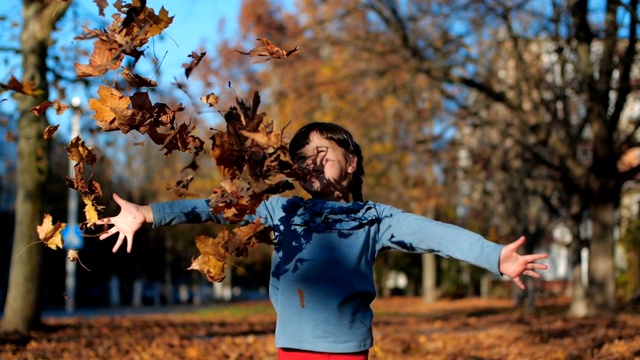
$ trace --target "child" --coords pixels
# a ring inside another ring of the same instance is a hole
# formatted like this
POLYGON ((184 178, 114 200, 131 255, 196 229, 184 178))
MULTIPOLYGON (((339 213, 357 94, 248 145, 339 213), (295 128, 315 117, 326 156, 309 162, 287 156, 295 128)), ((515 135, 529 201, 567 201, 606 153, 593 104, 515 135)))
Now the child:
MULTIPOLYGON (((311 123, 300 129, 289 143, 289 154, 295 163, 310 170, 312 177, 300 186, 312 196, 308 200, 275 196, 264 201, 247 221, 259 217, 262 223, 273 228, 275 240, 269 295, 277 313, 276 338, 279 359, 367 359, 369 350, 373 343, 371 303, 376 295, 372 268, 378 252, 388 249, 417 253, 431 252, 465 261, 496 273, 510 276, 519 287, 524 288, 520 275, 540 277, 534 270, 545 270, 547 266, 536 263, 547 254, 519 255, 516 250, 525 242, 524 236, 504 247, 462 228, 405 212, 390 206, 362 200, 363 157, 360 148, 346 129, 332 123, 311 123)), ((181 223, 224 222, 223 216, 211 213, 207 200, 181 200, 141 206, 125 201, 114 194, 114 199, 122 208, 116 217, 100 219, 99 224, 113 224, 99 239, 119 233, 114 252, 127 240, 127 251, 131 252, 134 233, 145 223, 152 223, 154 227, 181 223)))

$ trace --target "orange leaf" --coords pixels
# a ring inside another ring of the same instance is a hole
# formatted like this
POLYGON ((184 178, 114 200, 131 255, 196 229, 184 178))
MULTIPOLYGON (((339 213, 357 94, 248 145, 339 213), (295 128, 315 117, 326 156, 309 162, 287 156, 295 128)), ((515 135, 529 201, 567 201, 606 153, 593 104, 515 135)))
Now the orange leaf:
POLYGON ((43 90, 36 89, 35 82, 24 81, 22 82, 18 81, 15 77, 11 76, 9 82, 6 84, 0 83, 0 88, 4 90, 12 90, 16 92, 31 96, 36 97, 43 95, 43 90))
POLYGON ((59 125, 53 125, 55 126, 48 125, 44 132, 43 138, 46 140, 49 140, 57 130, 59 127, 59 125))
POLYGON ((68 146, 64 146, 68 154, 68 158, 73 161, 80 163, 86 163, 90 165, 94 165, 98 157, 93 153, 92 148, 87 147, 78 134, 71 142, 68 146))
POLYGON ((54 225, 52 222, 52 218, 50 214, 45 214, 42 224, 37 226, 37 230, 38 238, 47 246, 53 249, 63 248, 64 242, 62 237, 61 232, 66 226, 66 224, 58 222, 54 225))
POLYGON ((117 130, 118 128, 115 124, 116 115, 113 110, 120 109, 127 109, 131 103, 130 97, 125 96, 117 90, 113 88, 105 86, 101 86, 98 91, 99 99, 93 98, 89 100, 89 109, 96 112, 93 116, 97 121, 97 123, 103 131, 108 131, 117 130))

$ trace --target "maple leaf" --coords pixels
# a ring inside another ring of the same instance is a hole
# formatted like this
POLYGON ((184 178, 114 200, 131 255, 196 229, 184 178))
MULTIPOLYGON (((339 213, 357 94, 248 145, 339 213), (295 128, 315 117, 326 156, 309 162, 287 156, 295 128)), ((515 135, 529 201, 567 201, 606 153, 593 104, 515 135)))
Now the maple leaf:
POLYGON ((69 107, 69 105, 64 104, 58 100, 54 100, 53 102, 51 101, 45 101, 41 104, 34 107, 30 109, 30 112, 34 113, 34 114, 39 116, 43 114, 47 109, 53 105, 55 110, 56 110, 57 115, 60 115, 66 111, 69 107))
POLYGON ((95 77, 103 74, 110 70, 114 70, 118 68, 123 60, 124 56, 120 50, 118 45, 113 43, 113 41, 106 41, 102 39, 99 39, 94 42, 94 49, 89 60, 89 64, 85 64, 73 63, 78 77, 95 77))
POLYGON ((83 195, 82 199, 85 205, 84 213, 85 213, 86 222, 83 223, 83 228, 90 227, 88 228, 93 228, 98 219, 98 213, 97 211, 100 207, 97 206, 94 201, 94 196, 88 195, 83 195))
POLYGON ((136 87, 157 87, 157 82, 153 80, 131 73, 127 68, 123 68, 122 74, 123 78, 129 82, 132 85, 136 87))
POLYGON ((37 230, 38 238, 47 246, 55 250, 58 248, 63 248, 64 244, 64 241, 62 237, 61 232, 66 226, 66 224, 58 222, 54 225, 51 215, 45 214, 41 225, 37 225, 37 230))
POLYGON ((9 82, 6 84, 0 82, 0 89, 6 90, 10 90, 30 96, 37 97, 44 95, 44 91, 40 89, 36 89, 35 82, 25 81, 21 82, 11 75, 9 82))
POLYGON ((59 127, 59 125, 48 125, 44 132, 43 137, 45 140, 49 140, 57 130, 59 127))
POLYGON ((266 38, 259 38, 258 41, 262 42, 262 45, 254 48, 246 52, 244 51, 234 50, 243 55, 246 55, 250 57, 267 57, 264 59, 258 59, 253 61, 253 63, 258 63, 268 61, 272 59, 283 59, 300 52, 300 47, 296 46, 292 49, 288 51, 285 51, 278 47, 274 45, 271 41, 266 38))
POLYGON ((87 147, 84 142, 78 134, 70 143, 69 146, 65 146, 66 151, 67 149, 68 158, 73 161, 80 163, 86 163, 90 165, 94 165, 97 159, 95 154, 92 150, 92 148, 87 147))
POLYGON ((226 262, 228 258, 229 254, 224 245, 225 241, 228 236, 228 231, 224 229, 222 230, 215 239, 207 236, 200 236, 196 237, 196 245, 201 254, 194 261, 192 258, 192 263, 187 270, 196 270, 200 272, 211 282, 221 282, 225 277, 226 262))
POLYGON ((173 185, 167 184, 166 189, 168 190, 172 190, 175 195, 182 198, 189 196, 197 196, 197 194, 189 192, 189 186, 194 178, 193 174, 188 176, 184 177, 179 180, 173 185))
POLYGON ((187 79, 188 79, 191 73, 199 64, 206 54, 206 52, 203 52, 199 54, 197 52, 193 51, 192 53, 187 56, 193 59, 191 61, 190 63, 185 63, 181 66, 186 69, 185 70, 185 75, 187 79))
POLYGON ((97 122, 98 126, 104 131, 109 131, 118 130, 117 124, 115 124, 116 116, 115 111, 119 109, 127 109, 131 103, 130 97, 125 96, 116 89, 106 86, 100 86, 98 93, 100 99, 91 98, 89 101, 89 109, 95 111, 93 117, 97 122))
POLYGON ((230 236, 226 242, 226 247, 229 253, 233 254, 237 257, 248 257, 249 249, 260 243, 273 244, 273 240, 271 236, 272 232, 272 229, 263 225, 258 217, 255 221, 246 225, 238 227, 232 230, 232 236, 230 236))

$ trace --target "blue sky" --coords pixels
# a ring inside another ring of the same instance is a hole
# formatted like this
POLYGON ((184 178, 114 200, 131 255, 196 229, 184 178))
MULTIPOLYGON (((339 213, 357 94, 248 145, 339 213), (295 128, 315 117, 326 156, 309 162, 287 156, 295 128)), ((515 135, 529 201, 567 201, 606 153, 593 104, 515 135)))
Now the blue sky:
MULTIPOLYGON (((188 60, 187 55, 206 44, 209 49, 221 38, 231 36, 238 31, 238 17, 241 1, 219 0, 147 0, 147 6, 159 11, 163 5, 168 12, 170 16, 174 16, 173 22, 167 30, 166 35, 159 40, 154 42, 154 54, 159 58, 164 57, 162 68, 164 72, 178 73, 183 72, 181 65, 188 60)), ((0 44, 15 43, 15 37, 10 38, 10 33, 16 33, 16 29, 12 28, 13 32, 2 30, 8 30, 12 20, 20 20, 22 0, 0 0, 0 15, 7 19, 0 29, 0 44)), ((107 0, 110 4, 106 18, 98 17, 97 7, 92 0, 75 0, 79 13, 92 21, 103 21, 103 26, 112 21, 109 14, 113 13, 112 0, 107 0)), ((9 74, 17 67, 15 63, 6 64, 3 61, 0 65, 0 82, 7 82, 9 74)), ((70 19, 69 13, 65 19, 70 19)), ((78 26, 77 31, 82 31, 78 26)), ((125 0, 125 4, 131 2, 125 0)))

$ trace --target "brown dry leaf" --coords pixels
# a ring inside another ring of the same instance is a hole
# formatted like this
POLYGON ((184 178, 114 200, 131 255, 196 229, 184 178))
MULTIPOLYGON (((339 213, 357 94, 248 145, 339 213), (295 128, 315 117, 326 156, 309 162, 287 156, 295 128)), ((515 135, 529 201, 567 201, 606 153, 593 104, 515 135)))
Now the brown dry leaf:
POLYGON ((249 249, 260 243, 273 244, 272 233, 272 229, 269 227, 265 227, 258 217, 254 222, 248 224, 234 229, 232 232, 232 236, 226 241, 226 247, 229 252, 237 257, 248 257, 249 249))
POLYGON ((59 125, 49 125, 45 130, 43 136, 44 139, 47 140, 51 139, 53 135, 57 130, 59 127, 59 125))
POLYGON ((59 115, 63 114, 66 110, 67 110, 71 107, 68 105, 63 103, 57 99, 56 98, 53 102, 53 106, 56 111, 56 114, 59 115))
POLYGON ((114 70, 119 67, 124 57, 119 48, 113 41, 106 41, 102 39, 99 39, 94 42, 94 50, 89 60, 89 64, 84 64, 74 63, 74 64, 78 77, 95 77, 103 74, 110 70, 114 70))
POLYGON ((45 214, 41 225, 37 225, 37 230, 38 238, 47 246, 55 250, 58 248, 63 248, 64 242, 62 237, 61 232, 66 226, 66 224, 58 222, 55 225, 53 224, 51 215, 45 214))
POLYGON ((213 107, 218 104, 219 99, 218 96, 213 93, 211 93, 206 95, 205 95, 200 98, 201 101, 209 105, 209 107, 213 107))
POLYGON ((274 45, 271 41, 266 38, 260 38, 256 40, 258 40, 263 44, 252 49, 247 52, 236 50, 238 53, 252 57, 265 57, 265 59, 258 59, 253 61, 254 63, 258 63, 267 61, 271 59, 283 59, 300 52, 300 47, 296 46, 291 50, 285 51, 278 47, 274 45))
POLYGON ((157 82, 153 80, 146 78, 136 74, 131 73, 127 68, 123 68, 122 74, 123 78, 129 82, 132 85, 136 87, 157 87, 157 82))
POLYGON ((108 4, 107 0, 93 0, 94 2, 97 6, 99 10, 99 15, 103 17, 105 16, 105 12, 104 11, 108 4))
POLYGON ((99 99, 93 98, 89 100, 89 109, 96 112, 93 116, 100 128, 104 131, 111 131, 119 129, 115 123, 116 115, 114 111, 127 109, 131 103, 131 99, 115 89, 107 86, 101 86, 98 91, 99 99))
POLYGON ((0 82, 0 89, 5 90, 10 90, 30 96, 37 97, 43 95, 44 91, 40 89, 36 89, 35 82, 25 81, 21 82, 11 75, 9 82, 6 84, 0 82))
POLYGON ((30 109, 31 110, 29 111, 38 116, 41 116, 52 104, 53 106, 53 102, 49 101, 45 101, 39 105, 35 106, 30 109))
POLYGON ((81 261, 79 257, 79 253, 78 250, 68 250, 68 260, 75 263, 76 262, 80 263, 81 266, 88 271, 92 271, 86 267, 81 261))
POLYGON ((171 190, 177 196, 183 198, 189 196, 198 196, 198 194, 193 193, 189 192, 189 184, 193 181, 194 177, 193 175, 189 175, 184 177, 177 181, 174 185, 168 184, 166 186, 166 190, 171 190))
POLYGON ((6 131, 5 136, 5 141, 9 143, 12 143, 16 141, 17 140, 17 136, 15 132, 8 130, 10 131, 6 131))
POLYGON ((93 225, 97 222, 98 218, 98 214, 96 206, 94 203, 94 196, 85 196, 87 195, 81 197, 85 205, 84 212, 86 220, 84 224, 85 227, 93 228, 93 225))
POLYGON ((206 52, 198 53, 194 51, 192 53, 187 56, 193 59, 191 61, 190 63, 185 63, 181 66, 186 69, 185 70, 185 75, 187 79, 188 79, 191 73, 199 64, 206 54, 206 52))
POLYGON ((200 272, 206 277, 208 281, 215 282, 221 282, 225 277, 226 261, 229 256, 229 252, 226 250, 225 243, 229 235, 228 231, 224 229, 222 230, 215 239, 207 236, 200 236, 196 237, 196 245, 201 253, 199 257, 195 259, 187 270, 196 270, 200 272))
POLYGON ((91 165, 95 164, 97 157, 91 148, 87 147, 84 142, 78 134, 70 143, 69 146, 64 146, 68 154, 68 158, 73 161, 80 163, 85 163, 91 165))

